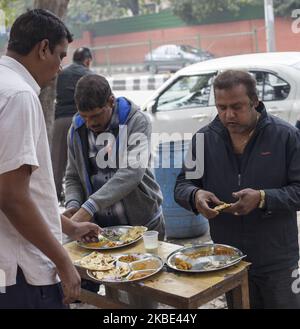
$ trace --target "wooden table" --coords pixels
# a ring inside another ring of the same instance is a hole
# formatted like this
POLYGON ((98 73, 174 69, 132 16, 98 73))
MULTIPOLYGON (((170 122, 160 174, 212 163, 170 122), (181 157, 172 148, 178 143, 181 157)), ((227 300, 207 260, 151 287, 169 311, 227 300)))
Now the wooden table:
MULTIPOLYGON (((148 297, 155 301, 169 305, 178 308, 195 309, 225 293, 230 293, 232 296, 234 308, 249 308, 248 275, 248 271, 249 263, 242 261, 240 263, 229 268, 215 272, 194 274, 196 273, 187 274, 180 272, 169 271, 165 268, 154 276, 143 281, 128 283, 122 283, 104 284, 111 287, 115 287, 131 294, 143 295, 148 297)), ((102 308, 126 308, 126 304, 109 300, 104 296, 82 289, 81 301, 102 308)), ((77 260, 91 252, 78 246, 75 242, 69 242, 65 247, 73 261, 77 260)), ((112 254, 131 253, 145 253, 143 243, 140 241, 131 246, 103 252, 112 254)), ((158 255, 165 261, 168 255, 175 250, 183 246, 164 242, 159 242, 158 255)), ((78 268, 82 278, 91 280, 86 274, 84 269, 78 268)))

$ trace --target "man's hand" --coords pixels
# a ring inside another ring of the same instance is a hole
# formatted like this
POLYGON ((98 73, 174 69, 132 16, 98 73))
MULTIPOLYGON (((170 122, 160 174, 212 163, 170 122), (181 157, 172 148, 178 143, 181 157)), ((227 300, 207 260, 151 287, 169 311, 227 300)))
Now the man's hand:
POLYGON ((84 208, 80 208, 71 218, 71 220, 75 221, 76 222, 86 222, 91 220, 92 218, 92 217, 84 208))
POLYGON ((211 219, 217 216, 219 213, 209 207, 208 203, 211 203, 215 205, 219 205, 223 203, 212 193, 207 191, 202 190, 198 190, 195 195, 195 204, 196 208, 198 211, 200 213, 208 219, 211 219))
POLYGON ((93 223, 87 222, 76 222, 69 219, 67 219, 70 223, 70 228, 69 226, 68 232, 63 232, 65 233, 74 240, 80 240, 86 242, 97 242, 98 240, 98 236, 101 232, 101 228, 97 225, 93 223))
POLYGON ((62 266, 57 267, 58 274, 61 280, 62 288, 63 288, 64 298, 63 300, 64 304, 69 304, 74 301, 79 299, 80 298, 81 288, 81 279, 76 269, 72 263, 68 258, 63 264, 62 266))
POLYGON ((78 208, 71 208, 67 209, 64 213, 63 211, 63 215, 69 218, 70 218, 80 209, 78 208))
POLYGON ((248 188, 231 194, 239 200, 231 205, 230 209, 229 207, 226 212, 229 212, 237 216, 242 215, 246 215, 250 213, 252 211, 257 208, 260 202, 260 192, 257 190, 255 190, 248 188))

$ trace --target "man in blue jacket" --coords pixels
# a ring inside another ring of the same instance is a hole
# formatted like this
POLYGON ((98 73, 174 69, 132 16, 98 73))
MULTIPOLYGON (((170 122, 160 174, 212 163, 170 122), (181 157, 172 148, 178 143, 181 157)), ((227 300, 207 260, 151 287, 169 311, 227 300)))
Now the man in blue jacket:
MULTIPOLYGON (((255 308, 300 308, 300 294, 295 291, 294 282, 298 277, 298 265, 299 255, 297 217, 296 211, 300 210, 300 136, 298 130, 287 123, 267 113, 265 107, 258 99, 255 80, 247 72, 230 70, 218 75, 214 82, 214 91, 218 116, 207 126, 198 131, 204 134, 204 175, 198 179, 187 179, 186 174, 189 170, 184 166, 177 179, 175 190, 175 200, 185 208, 201 214, 210 219, 210 231, 213 242, 227 244, 238 248, 248 255, 247 259, 251 264, 249 275, 250 307, 255 308), (212 208, 224 202, 231 203, 231 207, 220 213, 212 208)), ((196 139, 194 135, 192 146, 192 155, 196 156, 196 139)))
MULTIPOLYGON (((66 174, 66 204, 67 210, 64 214, 78 222, 83 222, 92 220, 102 227, 121 225, 142 225, 159 232, 159 239, 163 241, 165 232, 164 219, 161 208, 162 196, 160 188, 153 175, 150 165, 150 148, 151 124, 148 118, 131 102, 124 97, 115 98, 107 81, 104 77, 97 75, 89 75, 80 79, 76 87, 75 98, 79 113, 75 116, 70 130, 68 144, 68 164, 66 174), (135 158, 130 155, 141 153, 141 159, 135 158), (138 136, 143 138, 136 144, 138 136), (128 161, 123 162, 127 157, 128 161)), ((128 296, 131 306, 146 308, 152 308, 157 305, 143 297, 128 296)), ((118 292, 113 292, 111 288, 109 294, 112 298, 117 299, 118 292)), ((98 286, 94 287, 89 284, 86 288, 98 290, 98 286)))

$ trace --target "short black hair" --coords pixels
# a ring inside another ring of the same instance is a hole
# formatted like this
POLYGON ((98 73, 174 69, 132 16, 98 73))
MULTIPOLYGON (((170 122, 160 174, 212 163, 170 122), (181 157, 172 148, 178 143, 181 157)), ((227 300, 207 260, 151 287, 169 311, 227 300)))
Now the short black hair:
POLYGON ((53 52, 56 46, 61 43, 65 38, 70 43, 74 40, 70 32, 63 22, 55 15, 49 11, 41 9, 34 9, 28 11, 17 18, 13 24, 11 30, 7 49, 9 50, 25 56, 29 54, 32 49, 40 42, 45 39, 49 39, 49 47, 51 52, 53 52))
POLYGON ((92 54, 90 49, 86 47, 80 47, 74 51, 73 58, 73 62, 82 63, 87 59, 93 59, 92 54))
POLYGON ((256 86, 256 81, 251 75, 251 74, 245 71, 239 70, 226 70, 217 75, 215 79, 213 84, 214 88, 214 93, 216 89, 223 90, 228 90, 239 85, 244 85, 247 91, 247 94, 250 100, 253 102, 257 101, 258 99, 257 91, 256 86))
POLYGON ((75 100, 77 107, 78 111, 84 112, 93 110, 96 108, 105 106, 109 98, 112 94, 111 88, 107 80, 102 76, 94 74, 90 74, 92 75, 87 75, 82 77, 78 82, 76 86, 75 95, 75 100))

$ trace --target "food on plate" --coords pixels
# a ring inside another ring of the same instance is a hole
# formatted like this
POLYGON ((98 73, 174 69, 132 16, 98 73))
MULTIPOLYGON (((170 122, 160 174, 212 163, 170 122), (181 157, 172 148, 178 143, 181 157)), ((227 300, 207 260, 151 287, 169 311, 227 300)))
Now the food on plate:
POLYGON ((128 229, 128 231, 122 235, 120 237, 120 241, 122 241, 125 243, 131 242, 137 239, 142 236, 142 235, 147 229, 146 227, 140 226, 133 226, 132 228, 128 229))
POLYGON ((189 263, 177 257, 175 259, 175 265, 178 269, 185 270, 190 270, 192 267, 193 266, 189 263))
POLYGON ((91 272, 93 277, 98 280, 116 280, 121 279, 125 276, 130 272, 130 269, 128 265, 126 265, 124 264, 107 271, 95 271, 91 272))
POLYGON ((99 242, 83 243, 85 247, 90 248, 99 248, 103 247, 107 244, 107 240, 103 240, 105 239, 101 240, 97 241, 99 242))
POLYGON ((92 252, 92 253, 82 258, 76 262, 76 265, 85 268, 89 270, 102 271, 110 270, 110 269, 114 268, 115 257, 106 254, 102 254, 98 252, 92 252))
POLYGON ((111 247, 112 248, 118 245, 119 244, 113 241, 108 241, 105 245, 105 247, 111 247))
POLYGON ((147 259, 139 261, 137 261, 131 264, 131 266, 132 270, 136 271, 143 270, 153 269, 157 269, 160 267, 160 263, 157 259, 153 258, 154 259, 147 259))
POLYGON ((122 256, 118 259, 120 262, 129 263, 139 260, 139 258, 137 256, 133 255, 125 255, 123 256, 122 256))
POLYGON ((210 246, 206 246, 208 247, 202 247, 204 248, 193 250, 195 251, 185 253, 186 256, 192 259, 196 259, 200 257, 206 257, 214 254, 214 248, 210 246))
POLYGON ((220 205, 217 205, 217 206, 212 209, 219 212, 220 212, 227 208, 231 207, 231 204, 224 203, 220 205))
POLYGON ((133 272, 128 276, 128 280, 136 280, 141 279, 154 273, 156 271, 154 270, 144 270, 146 271, 141 271, 133 272))
POLYGON ((215 246, 214 249, 214 254, 217 255, 218 255, 235 256, 236 254, 235 250, 224 246, 215 246))

